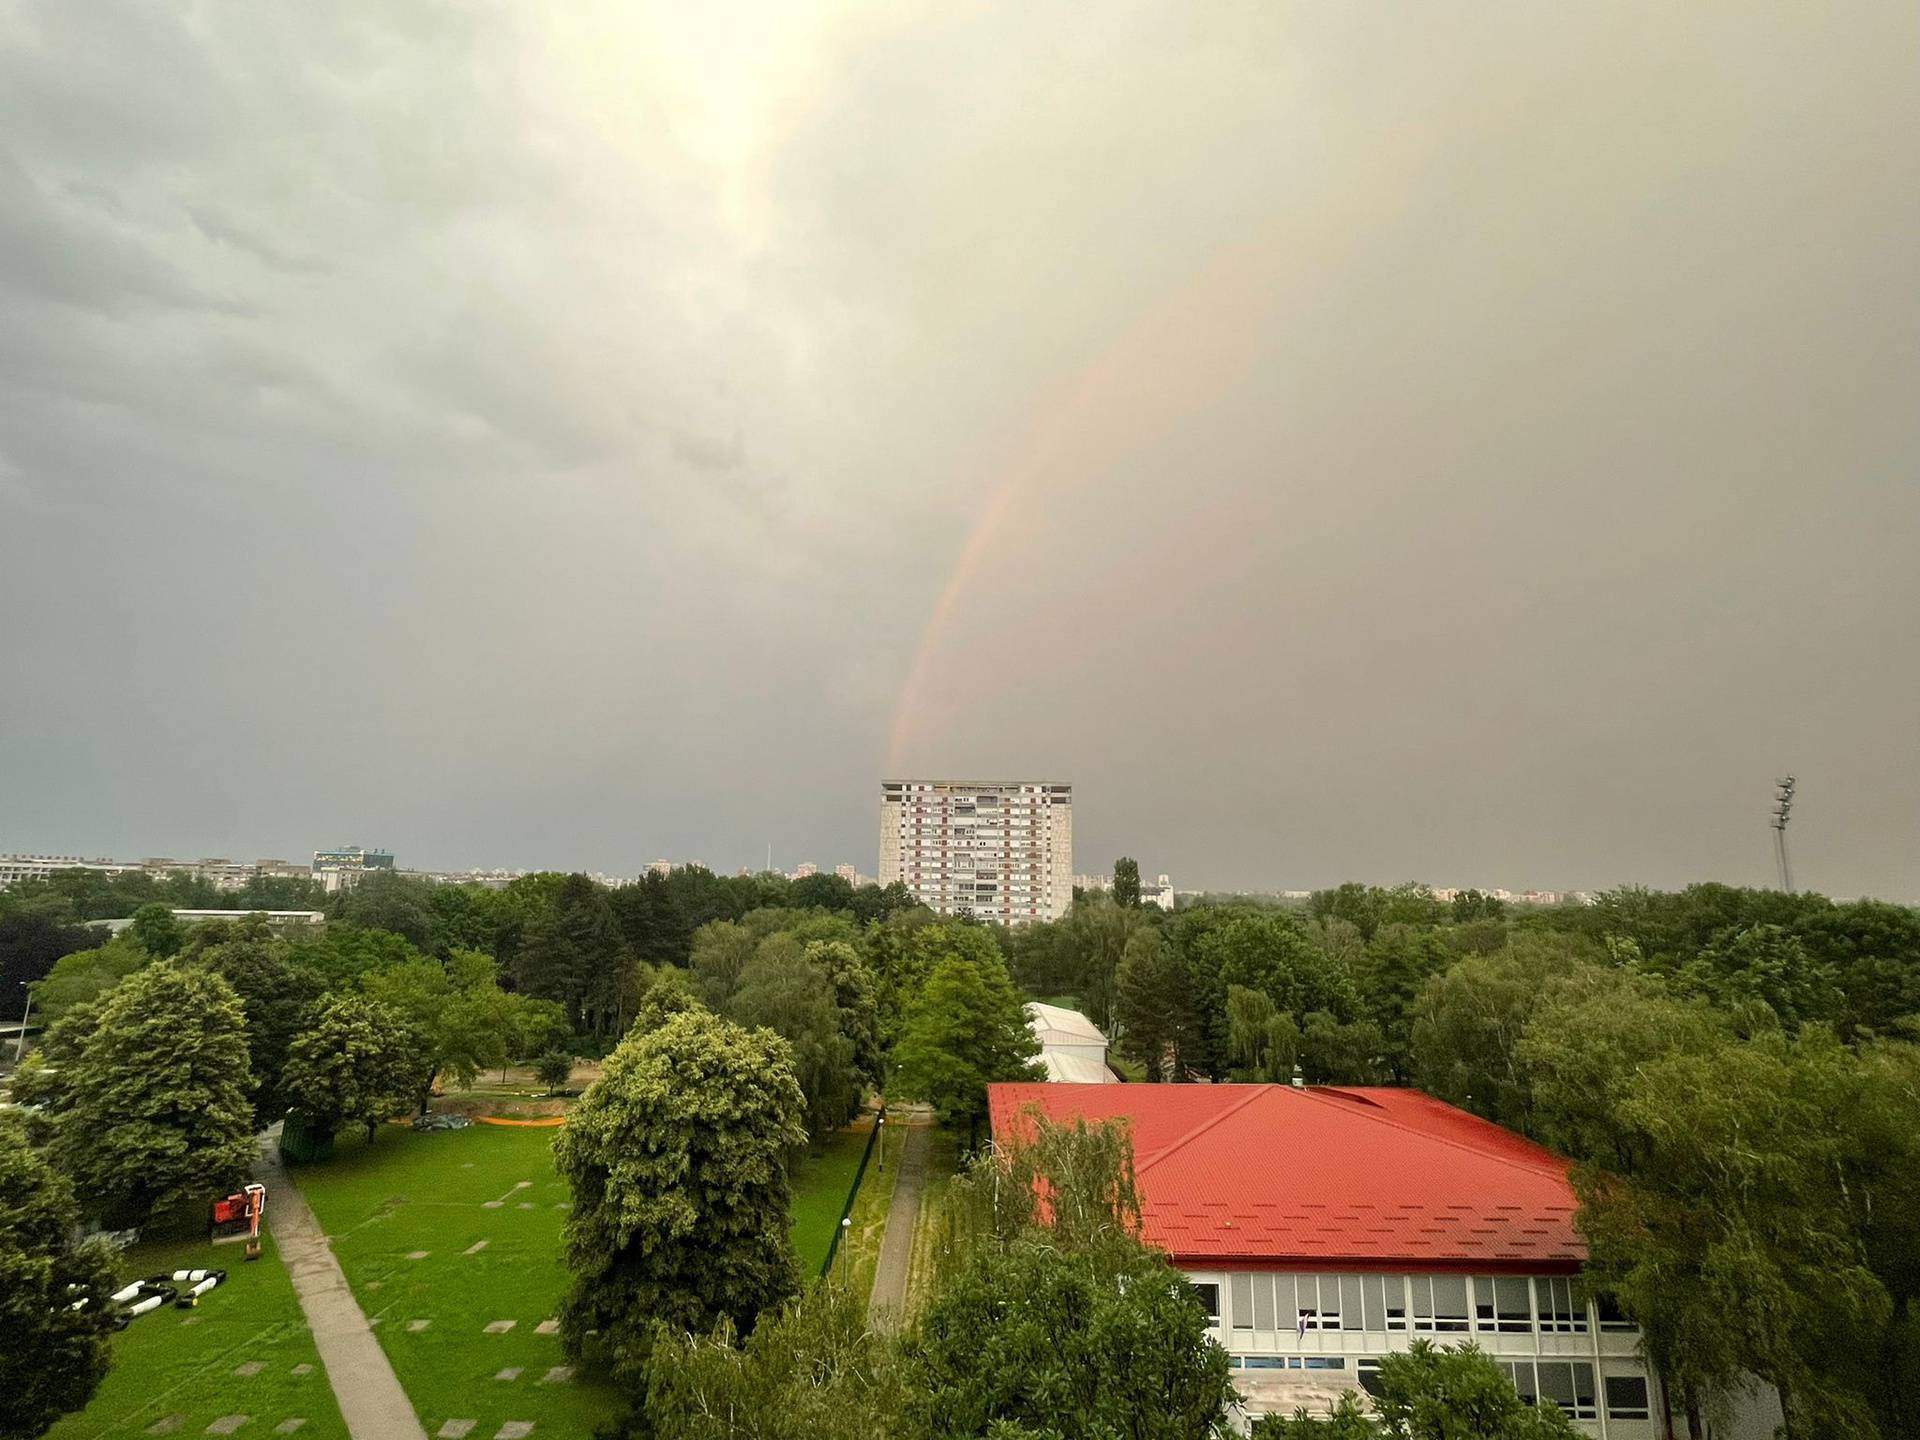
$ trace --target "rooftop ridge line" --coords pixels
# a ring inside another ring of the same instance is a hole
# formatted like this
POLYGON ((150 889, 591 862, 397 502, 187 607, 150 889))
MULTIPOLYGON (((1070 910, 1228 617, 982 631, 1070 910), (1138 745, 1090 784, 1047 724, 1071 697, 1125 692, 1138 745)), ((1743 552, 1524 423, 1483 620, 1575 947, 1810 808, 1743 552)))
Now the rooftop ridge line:
POLYGON ((1251 1086, 1248 1094, 1203 1121, 1164 1146, 1144 1163, 1136 1165, 1136 1178, 1210 1129, 1262 1098, 1268 1087, 1251 1086))
MULTIPOLYGON (((1549 1161, 1528 1161, 1494 1152, 1436 1132, 1416 1127, 1395 1118, 1383 1107, 1376 1106, 1373 1111, 1363 1112, 1343 1111, 1343 1113, 1359 1113, 1370 1122, 1389 1126, 1407 1134, 1414 1135, 1536 1176, 1565 1178, 1570 1165, 1548 1151, 1549 1161)), ((1335 1104, 1329 1097, 1314 1094, 1314 1087, 1303 1087, 1301 1091, 1323 1105, 1335 1104)), ((1517 1136, 1528 1144, 1536 1144, 1523 1136, 1517 1136)), ((1410 1092, 1428 1098, 1423 1091, 1410 1092)), ((1484 1124, 1492 1124, 1476 1116, 1484 1124)))

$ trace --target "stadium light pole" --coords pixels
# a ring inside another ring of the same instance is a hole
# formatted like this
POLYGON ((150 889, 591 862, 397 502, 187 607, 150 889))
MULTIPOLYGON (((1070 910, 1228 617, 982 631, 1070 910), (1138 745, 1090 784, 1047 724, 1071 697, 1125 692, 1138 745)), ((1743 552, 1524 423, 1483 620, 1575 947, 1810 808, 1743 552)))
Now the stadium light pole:
POLYGON ((1795 791, 1796 781, 1794 776, 1788 775, 1776 781, 1776 800, 1771 823, 1775 833, 1776 854, 1781 888, 1786 894, 1794 893, 1786 835, 1795 791))

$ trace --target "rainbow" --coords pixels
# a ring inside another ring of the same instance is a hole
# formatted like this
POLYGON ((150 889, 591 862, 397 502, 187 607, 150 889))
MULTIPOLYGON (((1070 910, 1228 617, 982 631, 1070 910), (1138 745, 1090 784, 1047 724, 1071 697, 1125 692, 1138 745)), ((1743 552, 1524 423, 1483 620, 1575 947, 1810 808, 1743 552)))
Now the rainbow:
POLYGON ((1282 292, 1281 279, 1305 281, 1326 271, 1353 248, 1353 240, 1408 214, 1438 137, 1429 133, 1422 142, 1395 148, 1371 172, 1350 174, 1348 188, 1315 209, 1303 236, 1297 211, 1249 242, 1227 247, 1141 312, 1103 352, 1070 383, 1058 403, 1045 406, 966 538, 925 622, 895 704, 888 738, 888 773, 900 774, 924 718, 931 676, 954 617, 1015 506, 1043 488, 1072 455, 1084 474, 1089 449, 1143 444, 1211 401, 1232 379, 1251 370, 1272 333, 1264 300, 1282 292), (1210 363, 1181 370, 1166 361, 1173 354, 1203 354, 1210 363))

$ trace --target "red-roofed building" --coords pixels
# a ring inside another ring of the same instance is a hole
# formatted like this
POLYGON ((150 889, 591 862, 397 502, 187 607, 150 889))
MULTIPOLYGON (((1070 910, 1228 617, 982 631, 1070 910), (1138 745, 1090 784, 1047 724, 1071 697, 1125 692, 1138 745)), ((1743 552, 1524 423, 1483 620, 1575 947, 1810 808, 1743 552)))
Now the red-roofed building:
POLYGON ((1189 1275, 1215 1322, 1214 1334, 1233 1359, 1237 1384, 1252 1411, 1318 1409, 1343 1390, 1369 1387, 1379 1358, 1419 1339, 1470 1338, 1504 1364, 1524 1396, 1558 1402, 1586 1432, 1612 1440, 1650 1440, 1665 1429, 1656 1420, 1658 1397, 1630 1323, 1575 1299, 1574 1282, 1584 1258, 1565 1161, 1518 1136, 1413 1090, 1259 1085, 1078 1085, 1025 1083, 990 1086, 990 1122, 996 1140, 1017 1140, 1035 1110, 1057 1122, 1124 1120, 1132 1132, 1146 1238, 1189 1275))

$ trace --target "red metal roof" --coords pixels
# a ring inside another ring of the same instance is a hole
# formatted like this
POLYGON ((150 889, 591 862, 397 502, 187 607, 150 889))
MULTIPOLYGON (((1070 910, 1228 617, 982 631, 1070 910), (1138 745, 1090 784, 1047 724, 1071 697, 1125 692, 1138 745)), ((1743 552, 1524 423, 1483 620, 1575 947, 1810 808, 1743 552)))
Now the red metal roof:
POLYGON ((990 1086, 990 1122, 996 1138, 1018 1137, 1030 1106, 1057 1122, 1122 1118, 1131 1125, 1146 1238, 1191 1270, 1232 1262, 1244 1267, 1553 1273, 1577 1271, 1586 1251, 1572 1223, 1577 1203, 1563 1161, 1530 1141, 1414 1090, 1269 1085, 1016 1083, 990 1086))

